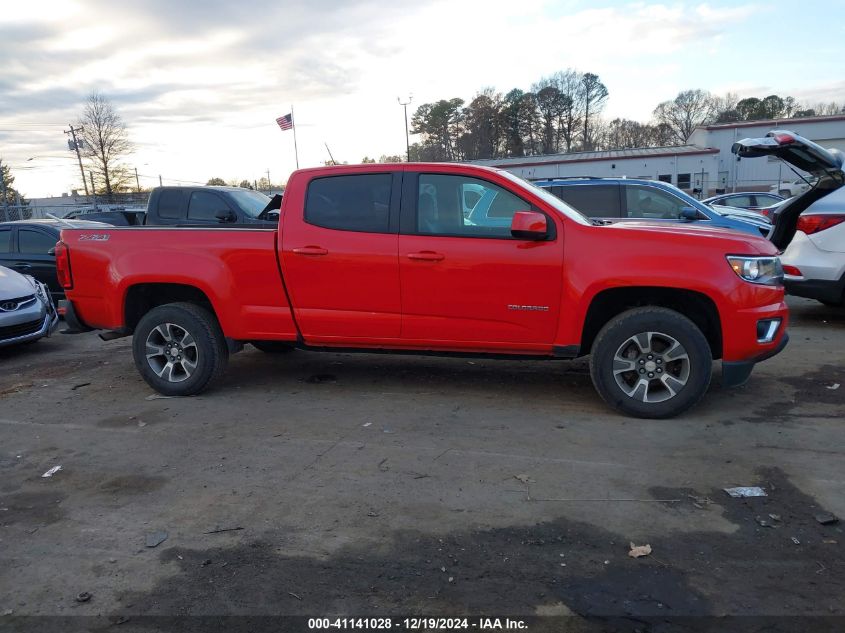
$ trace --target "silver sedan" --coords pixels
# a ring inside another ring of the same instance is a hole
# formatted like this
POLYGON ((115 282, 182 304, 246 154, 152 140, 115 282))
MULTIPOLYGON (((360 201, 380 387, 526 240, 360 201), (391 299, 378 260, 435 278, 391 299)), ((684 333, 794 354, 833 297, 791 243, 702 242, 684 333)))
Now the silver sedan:
POLYGON ((0 265, 0 347, 31 342, 50 335, 58 325, 59 318, 50 294, 46 286, 29 275, 23 275, 0 265))

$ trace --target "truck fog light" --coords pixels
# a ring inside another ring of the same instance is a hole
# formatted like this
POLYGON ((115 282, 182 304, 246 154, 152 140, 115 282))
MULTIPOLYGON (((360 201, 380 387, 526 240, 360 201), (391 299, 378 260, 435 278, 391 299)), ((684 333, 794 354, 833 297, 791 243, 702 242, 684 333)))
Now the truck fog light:
POLYGON ((771 343, 774 339, 781 323, 781 318, 774 318, 772 319, 765 319, 757 321, 757 342, 761 344, 771 343))

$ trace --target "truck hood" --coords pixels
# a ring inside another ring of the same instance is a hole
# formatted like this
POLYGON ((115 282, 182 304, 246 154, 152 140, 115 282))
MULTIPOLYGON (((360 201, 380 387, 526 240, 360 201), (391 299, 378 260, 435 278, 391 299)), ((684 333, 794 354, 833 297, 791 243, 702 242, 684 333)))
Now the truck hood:
POLYGON ((778 252, 767 239, 731 229, 710 227, 695 222, 666 224, 662 223, 651 223, 647 221, 631 221, 610 224, 598 227, 601 230, 620 230, 633 231, 640 235, 652 236, 658 239, 665 239, 668 243, 681 237, 709 241, 718 240, 718 244, 728 253, 755 255, 774 255, 778 252))
POLYGON ((0 301, 11 299, 19 298, 32 295, 36 293, 36 287, 33 283, 30 278, 6 267, 0 266, 0 301))
POLYGON ((795 234, 799 217, 811 204, 843 186, 845 182, 845 173, 842 168, 845 158, 838 149, 827 150, 817 144, 790 131, 782 130, 773 130, 761 138, 747 138, 733 144, 731 151, 741 158, 753 158, 767 156, 774 156, 814 176, 817 180, 808 191, 785 202, 779 211, 774 229, 769 238, 778 249, 784 250, 792 240, 795 234))

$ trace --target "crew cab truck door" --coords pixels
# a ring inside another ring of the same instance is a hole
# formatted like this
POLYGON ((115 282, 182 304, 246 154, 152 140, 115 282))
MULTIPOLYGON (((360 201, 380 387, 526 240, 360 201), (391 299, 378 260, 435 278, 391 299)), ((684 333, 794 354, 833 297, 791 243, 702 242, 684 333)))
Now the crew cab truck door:
POLYGON ((516 211, 531 211, 532 205, 508 189, 506 182, 496 183, 481 178, 449 173, 419 173, 408 170, 404 177, 399 258, 402 294, 402 338, 409 346, 459 350, 550 351, 557 327, 562 278, 562 226, 558 227, 552 217, 547 216, 548 238, 539 241, 513 238, 510 221, 516 211), (494 198, 486 214, 488 222, 478 225, 463 215, 462 195, 467 188, 477 191, 481 187, 494 198))
POLYGON ((352 173, 346 167, 342 174, 328 170, 325 175, 298 174, 291 181, 284 199, 280 243, 283 274, 300 331, 306 343, 361 346, 399 339, 401 320, 398 260, 398 216, 402 173, 381 170, 352 173))

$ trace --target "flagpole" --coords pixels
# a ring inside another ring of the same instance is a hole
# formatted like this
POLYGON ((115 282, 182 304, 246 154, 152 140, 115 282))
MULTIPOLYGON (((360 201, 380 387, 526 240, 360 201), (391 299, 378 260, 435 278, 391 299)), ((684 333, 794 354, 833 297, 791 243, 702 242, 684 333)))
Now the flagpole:
POLYGON ((293 131, 294 139, 295 150, 296 164, 297 169, 299 169, 298 155, 298 151, 296 135, 295 117, 294 116, 293 106, 291 104, 291 119, 293 131))

